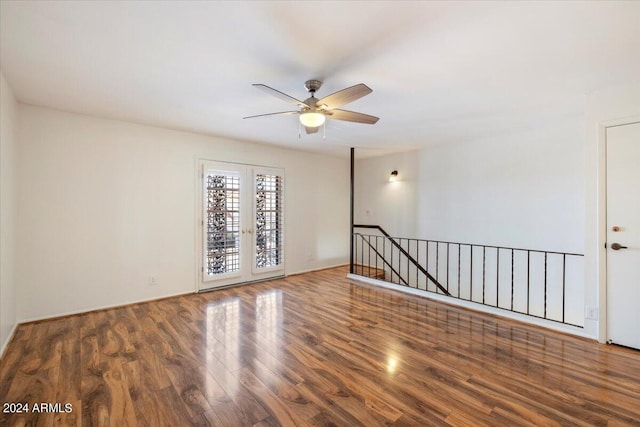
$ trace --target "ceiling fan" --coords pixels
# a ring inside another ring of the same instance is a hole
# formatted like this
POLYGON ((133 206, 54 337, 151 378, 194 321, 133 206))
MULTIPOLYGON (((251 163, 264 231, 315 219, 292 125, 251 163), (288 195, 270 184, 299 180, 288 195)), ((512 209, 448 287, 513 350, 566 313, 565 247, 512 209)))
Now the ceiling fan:
POLYGON ((372 89, 362 83, 346 88, 320 99, 315 98, 315 92, 321 87, 322 82, 318 80, 307 80, 304 85, 311 96, 305 100, 301 101, 284 93, 263 84, 253 84, 253 86, 299 107, 297 111, 287 111, 256 115, 246 117, 242 119, 280 115, 299 115, 300 122, 307 134, 316 133, 328 117, 332 119, 367 124, 375 124, 379 119, 378 117, 356 112, 344 110, 337 108, 354 101, 371 93, 372 89))

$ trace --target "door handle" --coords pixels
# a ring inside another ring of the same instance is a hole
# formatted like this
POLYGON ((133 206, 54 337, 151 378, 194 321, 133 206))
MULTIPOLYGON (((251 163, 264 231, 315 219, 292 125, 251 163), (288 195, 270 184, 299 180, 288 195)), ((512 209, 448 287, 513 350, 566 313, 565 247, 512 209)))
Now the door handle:
POLYGON ((612 243, 611 245, 611 249, 616 250, 625 249, 629 248, 618 243, 612 243))

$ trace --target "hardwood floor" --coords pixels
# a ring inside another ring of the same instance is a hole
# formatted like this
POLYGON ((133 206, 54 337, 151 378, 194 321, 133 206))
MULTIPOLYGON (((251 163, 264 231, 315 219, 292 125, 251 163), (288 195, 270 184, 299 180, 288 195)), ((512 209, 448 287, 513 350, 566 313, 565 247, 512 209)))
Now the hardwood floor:
POLYGON ((640 425, 640 351, 609 346, 347 280, 345 267, 235 288, 144 303, 20 326, 0 365, 0 403, 29 403, 29 413, 0 413, 0 425, 169 426, 313 425, 364 426, 393 425, 529 425, 640 425), (51 403, 43 408, 57 412, 33 412, 33 404, 51 403))

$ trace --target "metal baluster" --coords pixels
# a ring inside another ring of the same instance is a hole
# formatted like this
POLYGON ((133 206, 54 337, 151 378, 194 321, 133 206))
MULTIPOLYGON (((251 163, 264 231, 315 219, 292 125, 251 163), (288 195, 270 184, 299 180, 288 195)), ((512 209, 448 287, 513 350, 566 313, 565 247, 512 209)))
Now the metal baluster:
POLYGON ((369 245, 368 246, 368 277, 371 278, 371 264, 370 260, 371 256, 371 247, 370 240, 372 236, 373 235, 369 235, 368 238, 369 245))
POLYGON ((483 292, 482 299, 482 303, 485 304, 486 284, 485 280, 486 272, 486 246, 483 246, 483 271, 482 288, 483 292))
POLYGON ((527 314, 530 314, 530 252, 528 249, 527 254, 527 314))
MULTIPOLYGON (((420 242, 417 238, 416 241, 416 257, 415 257, 418 263, 420 262, 419 253, 419 242, 420 242)), ((416 268, 416 288, 420 289, 419 288, 419 270, 420 269, 416 268)))
POLYGON ((378 237, 380 237, 376 235, 375 238, 374 252, 376 253, 375 258, 375 272, 376 278, 377 280, 378 270, 378 250, 377 252, 378 244, 378 237))
POLYGON ((515 310, 514 309, 514 251, 515 250, 511 249, 511 311, 515 310))
POLYGON ((473 245, 469 245, 470 247, 470 301, 473 301, 473 245))
POLYGON ((544 252, 544 304, 544 317, 546 320, 547 316, 547 252, 544 252))
MULTIPOLYGON (((390 264, 392 269, 391 278, 392 278, 391 282, 396 283, 394 282, 393 281, 393 247, 394 249, 393 244, 390 249, 391 256, 391 260, 390 264)), ((391 245, 391 242, 390 243, 391 245)))
POLYGON ((460 271, 461 253, 461 246, 462 245, 458 244, 458 281, 457 279, 458 288, 457 297, 460 298, 460 279, 461 279, 460 275, 460 271))
MULTIPOLYGON (((439 283, 439 242, 436 242, 436 279, 439 283)), ((436 293, 438 293, 438 288, 436 288, 436 293)))
POLYGON ((500 262, 499 264, 500 256, 500 248, 496 248, 496 258, 497 262, 496 267, 496 307, 499 307, 499 281, 500 275, 499 268, 500 262))
MULTIPOLYGON (((387 241, 386 237, 384 238, 383 239, 383 260, 386 260, 386 241, 387 241)), ((392 282, 392 273, 390 270, 390 278, 392 282)), ((385 278, 386 280, 386 277, 385 278)))
POLYGON ((447 253, 447 259, 446 268, 447 272, 446 276, 447 278, 447 282, 446 286, 447 292, 449 289, 449 250, 449 244, 447 241, 447 250, 446 255, 447 253))
MULTIPOLYGON (((407 280, 410 284, 411 277, 410 268, 411 261, 410 263, 410 257, 406 257, 407 259, 407 280)), ((411 243, 411 239, 407 238, 406 240, 407 244, 406 251, 410 254, 411 243)))
MULTIPOLYGON (((429 245, 430 241, 428 240, 426 240, 426 270, 429 271, 430 271, 429 266, 429 245)), ((427 277, 426 282, 426 289, 428 292, 429 288, 429 280, 427 277)))
POLYGON ((566 282, 566 254, 563 254, 562 279, 562 321, 564 324, 565 320, 565 304, 566 282))

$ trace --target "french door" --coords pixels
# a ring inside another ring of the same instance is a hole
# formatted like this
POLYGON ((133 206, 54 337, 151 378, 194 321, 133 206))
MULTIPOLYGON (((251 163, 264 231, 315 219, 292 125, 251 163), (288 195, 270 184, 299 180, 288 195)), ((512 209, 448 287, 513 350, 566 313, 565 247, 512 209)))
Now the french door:
POLYGON ((201 167, 202 206, 200 268, 200 290, 270 278, 284 274, 284 262, 283 207, 284 171, 280 169, 237 164, 203 161, 201 167))

